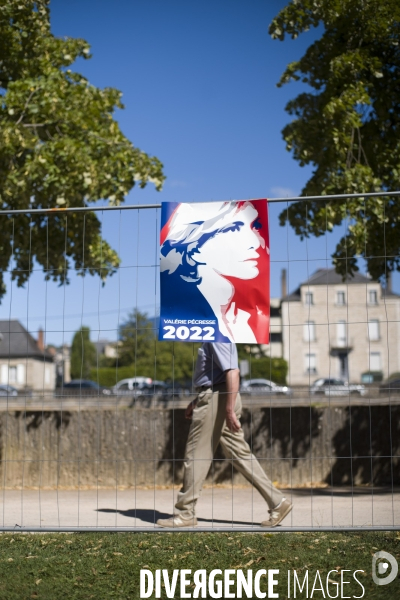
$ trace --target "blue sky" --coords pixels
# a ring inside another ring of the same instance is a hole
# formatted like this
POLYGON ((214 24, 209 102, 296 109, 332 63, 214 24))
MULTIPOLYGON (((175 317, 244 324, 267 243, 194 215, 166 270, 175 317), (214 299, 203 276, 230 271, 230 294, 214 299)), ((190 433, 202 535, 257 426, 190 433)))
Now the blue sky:
MULTIPOLYGON (((285 104, 304 88, 298 83, 277 88, 276 84, 286 65, 300 57, 319 32, 312 30, 294 41, 273 41, 268 34, 268 24, 286 3, 279 0, 201 0, 113 0, 51 0, 52 32, 58 36, 82 37, 91 44, 93 58, 87 61, 79 60, 73 67, 98 87, 112 86, 122 91, 125 110, 115 113, 123 132, 138 148, 161 159, 167 178, 163 191, 158 193, 151 184, 145 189, 134 188, 127 198, 127 204, 148 204, 165 201, 204 201, 298 195, 310 175, 311 168, 300 168, 285 148, 280 132, 290 118, 284 110, 285 104)), ((0 309, 2 318, 19 317, 33 332, 40 325, 47 330, 47 342, 69 341, 81 323, 92 327, 92 338, 115 338, 118 325, 126 316, 129 309, 137 306, 152 315, 157 312, 158 295, 157 248, 159 217, 155 211, 103 214, 104 236, 121 253, 123 269, 101 288, 96 278, 73 278, 67 289, 44 283, 40 272, 34 274, 27 288, 20 290, 11 287, 0 309)), ((289 269, 289 288, 293 289, 318 267, 329 265, 338 233, 302 244, 289 229, 279 227, 278 215, 285 205, 272 205, 270 212, 271 247, 271 294, 280 296, 279 274, 282 267, 289 269)))

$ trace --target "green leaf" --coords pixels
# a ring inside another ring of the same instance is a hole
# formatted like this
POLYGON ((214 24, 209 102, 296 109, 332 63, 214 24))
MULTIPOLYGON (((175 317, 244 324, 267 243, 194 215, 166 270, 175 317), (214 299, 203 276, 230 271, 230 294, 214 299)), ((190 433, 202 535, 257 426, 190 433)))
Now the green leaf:
MULTIPOLYGON (((79 57, 90 58, 89 44, 84 39, 58 38, 51 34, 49 0, 9 0, 0 4, 0 82, 2 97, 0 112, 0 208, 5 209, 26 209, 41 207, 80 206, 108 198, 111 204, 120 204, 136 183, 143 187, 152 182, 159 191, 165 179, 162 162, 135 147, 123 134, 113 116, 115 110, 123 108, 120 91, 110 88, 101 89, 92 85, 81 75, 68 68, 79 57)), ((31 242, 26 232, 30 221, 22 215, 15 218, 14 249, 15 266, 12 276, 18 285, 24 285, 28 278, 30 260, 50 269, 48 277, 60 283, 68 283, 68 268, 74 268, 83 273, 83 255, 88 273, 105 277, 113 274, 120 263, 117 254, 101 239, 99 222, 95 215, 87 215, 84 247, 82 240, 83 219, 78 215, 69 215, 67 231, 64 217, 51 220, 51 254, 47 256, 45 235, 47 219, 46 215, 37 215, 32 219, 31 242), (103 253, 103 262, 99 260, 100 247, 103 253), (33 254, 29 260, 29 243, 33 254)), ((11 222, 7 217, 2 217, 2 251, 0 255, 0 301, 5 292, 3 276, 9 265, 13 248, 11 222)))

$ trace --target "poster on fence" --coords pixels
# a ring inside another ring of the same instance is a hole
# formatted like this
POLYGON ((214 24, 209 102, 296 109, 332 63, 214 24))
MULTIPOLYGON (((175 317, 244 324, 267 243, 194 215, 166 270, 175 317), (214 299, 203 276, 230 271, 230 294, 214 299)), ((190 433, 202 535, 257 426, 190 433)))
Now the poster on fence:
POLYGON ((205 341, 269 344, 269 306, 270 266, 267 199, 198 203, 163 203, 160 240, 160 263, 161 297, 159 339, 196 342, 205 341))

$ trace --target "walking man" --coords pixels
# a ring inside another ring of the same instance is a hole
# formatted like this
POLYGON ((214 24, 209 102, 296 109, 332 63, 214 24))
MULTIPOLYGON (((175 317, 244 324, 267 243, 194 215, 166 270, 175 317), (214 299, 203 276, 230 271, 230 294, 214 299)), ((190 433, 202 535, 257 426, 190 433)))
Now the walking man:
POLYGON ((234 461, 234 466, 262 495, 269 507, 269 518, 260 524, 266 527, 275 527, 291 512, 292 505, 272 483, 252 453, 246 441, 239 421, 242 407, 239 391, 240 378, 239 374, 237 349, 235 344, 219 343, 203 343, 198 353, 193 380, 198 395, 194 401, 187 406, 185 417, 192 420, 185 452, 183 484, 175 506, 178 512, 168 519, 158 519, 157 524, 162 527, 192 527, 197 525, 195 508, 217 447, 220 443, 225 456, 234 461))

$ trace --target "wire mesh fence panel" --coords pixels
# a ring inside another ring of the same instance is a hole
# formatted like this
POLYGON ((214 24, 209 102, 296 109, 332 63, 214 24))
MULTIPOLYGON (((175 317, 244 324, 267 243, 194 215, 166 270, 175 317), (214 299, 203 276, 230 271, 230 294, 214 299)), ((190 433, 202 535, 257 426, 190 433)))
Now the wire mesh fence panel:
POLYGON ((187 530, 266 531, 271 513, 283 499, 294 507, 279 524, 279 530, 350 529, 400 529, 400 284, 395 270, 400 257, 386 252, 386 240, 393 235, 389 216, 400 194, 301 198, 302 218, 306 228, 312 217, 312 200, 327 207, 318 237, 297 238, 289 225, 276 229, 278 212, 288 211, 294 198, 270 201, 271 245, 271 286, 270 345, 239 344, 241 442, 235 441, 220 419, 218 407, 230 393, 226 388, 215 389, 208 406, 212 430, 206 450, 186 449, 190 427, 197 427, 184 413, 191 402, 206 403, 191 381, 201 343, 158 341, 160 301, 159 278, 160 205, 52 211, 0 211, 2 239, 0 327, 0 437, 2 497, 1 530, 106 530, 161 531, 156 521, 169 518, 184 503, 180 492, 184 475, 193 477, 193 502, 181 514, 188 519, 187 530), (351 246, 355 226, 361 229, 368 219, 376 219, 380 239, 374 242, 365 234, 365 252, 355 256, 351 246), (328 220, 331 202, 341 202, 345 216, 338 235, 328 220), (358 199, 363 214, 358 224, 346 217, 346 203, 358 199), (368 265, 383 265, 379 279, 368 274, 368 265), (338 253, 339 235, 348 243, 338 253), (206 472, 204 486, 198 473, 206 472))

